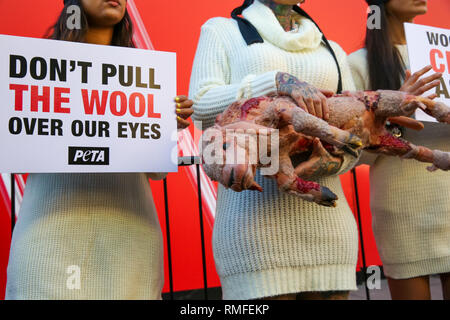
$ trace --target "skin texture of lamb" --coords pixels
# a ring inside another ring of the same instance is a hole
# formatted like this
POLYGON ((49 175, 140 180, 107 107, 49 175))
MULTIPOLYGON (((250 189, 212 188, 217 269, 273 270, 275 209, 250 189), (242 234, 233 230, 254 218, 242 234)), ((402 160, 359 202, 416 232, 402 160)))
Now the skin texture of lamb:
MULTIPOLYGON (((254 180, 256 169, 264 167, 261 161, 257 143, 250 143, 251 138, 256 142, 261 139, 261 132, 277 132, 279 139, 275 146, 269 145, 266 150, 277 149, 279 169, 276 173, 266 176, 276 180, 280 190, 297 196, 308 201, 312 201, 325 206, 336 206, 337 196, 326 187, 312 181, 322 177, 334 175, 340 170, 345 153, 357 157, 362 149, 373 152, 431 163, 430 171, 439 169, 450 170, 450 153, 414 145, 391 134, 386 128, 387 121, 415 129, 424 128, 421 123, 408 117, 419 107, 442 123, 450 123, 450 108, 445 105, 425 98, 409 95, 403 92, 382 90, 374 92, 346 92, 340 95, 329 96, 327 100, 330 111, 328 122, 311 115, 303 110, 289 97, 284 96, 260 97, 235 102, 217 117, 215 125, 205 131, 205 135, 219 137, 221 139, 203 139, 203 149, 208 146, 223 150, 220 163, 212 163, 204 160, 204 168, 209 177, 234 191, 251 190, 263 190, 254 180), (227 160, 231 152, 243 155, 239 163, 227 160), (240 141, 237 136, 248 133, 250 129, 253 134, 240 141), (258 160, 252 164, 249 160, 252 156, 258 160)), ((266 144, 271 140, 265 139, 266 144)))

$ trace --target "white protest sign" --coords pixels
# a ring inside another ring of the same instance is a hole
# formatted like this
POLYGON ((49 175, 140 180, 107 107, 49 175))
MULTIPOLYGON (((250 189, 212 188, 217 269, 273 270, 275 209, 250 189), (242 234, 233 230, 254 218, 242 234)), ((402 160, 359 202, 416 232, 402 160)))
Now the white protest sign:
MULTIPOLYGON (((410 63, 411 72, 413 73, 428 65, 432 65, 433 69, 426 75, 430 75, 435 72, 442 72, 443 76, 441 80, 441 84, 435 89, 430 90, 423 95, 427 96, 435 93, 439 96, 435 99, 450 106, 450 30, 446 29, 408 23, 405 23, 405 30, 410 63)), ((416 111, 416 119, 423 121, 436 122, 436 120, 426 114, 421 110, 416 111)))
POLYGON ((177 129, 174 100, 176 93, 176 54, 138 49, 0 35, 0 94, 2 103, 0 109, 0 172, 177 172, 177 162, 173 157, 177 155, 177 129))

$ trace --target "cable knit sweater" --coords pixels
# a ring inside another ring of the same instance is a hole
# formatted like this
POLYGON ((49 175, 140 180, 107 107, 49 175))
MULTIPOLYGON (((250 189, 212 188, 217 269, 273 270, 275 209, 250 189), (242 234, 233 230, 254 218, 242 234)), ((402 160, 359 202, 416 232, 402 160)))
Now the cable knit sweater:
MULTIPOLYGON (((160 299, 164 279, 163 274, 163 251, 162 236, 146 174, 31 174, 28 179, 20 214, 13 235, 7 277, 6 299, 160 299)), ((151 173, 148 177, 158 180, 164 178, 165 174, 151 173)))
MULTIPOLYGON (((338 208, 322 207, 279 192, 275 182, 257 173, 256 180, 264 189, 262 193, 247 191, 236 193, 219 185, 216 218, 213 235, 213 248, 216 267, 221 280, 224 299, 252 299, 308 291, 351 290, 356 288, 355 273, 358 245, 356 225, 352 213, 345 200, 338 176, 321 179, 320 183, 331 188, 339 197, 338 208)), ((191 77, 190 96, 195 102, 193 119, 203 122, 203 130, 212 125, 216 116, 237 99, 259 96, 276 92, 276 72, 287 72, 320 88, 336 91, 338 79, 337 67, 330 53, 321 42, 321 34, 311 21, 298 16, 300 27, 297 33, 284 31, 270 9, 256 0, 252 5, 243 12, 243 16, 255 26, 265 41, 261 43, 247 46, 234 19, 213 18, 203 25, 191 77)), ((343 87, 347 90, 353 90, 354 86, 344 52, 337 44, 333 43, 343 74, 343 87)))
MULTIPOLYGON (((447 173, 443 171, 438 171, 431 173, 426 170, 427 165, 416 161, 408 160, 403 161, 398 158, 368 154, 364 153, 361 161, 370 165, 371 208, 373 217, 373 230, 386 275, 395 279, 402 279, 432 274, 450 272, 450 180, 447 173)), ((446 151, 450 151, 450 126, 436 123, 425 123, 425 129, 419 132, 413 130, 405 129, 405 138, 415 144, 446 151)), ((362 49, 349 56, 349 61, 357 89, 363 90, 369 88, 369 78, 367 56, 367 49, 362 49)), ((405 44, 398 47, 405 62, 409 66, 407 48, 405 44)))

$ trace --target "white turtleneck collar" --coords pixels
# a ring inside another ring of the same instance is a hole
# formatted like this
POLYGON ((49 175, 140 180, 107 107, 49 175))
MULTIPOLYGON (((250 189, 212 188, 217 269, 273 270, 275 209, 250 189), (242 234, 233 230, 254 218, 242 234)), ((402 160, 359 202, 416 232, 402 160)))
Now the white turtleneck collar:
POLYGON ((250 6, 241 13, 247 20, 253 24, 263 38, 274 45, 287 51, 300 51, 306 49, 315 49, 321 44, 322 34, 314 24, 313 22, 308 19, 303 17, 299 17, 298 21, 300 25, 298 32, 287 32, 283 29, 272 10, 257 0, 250 6))

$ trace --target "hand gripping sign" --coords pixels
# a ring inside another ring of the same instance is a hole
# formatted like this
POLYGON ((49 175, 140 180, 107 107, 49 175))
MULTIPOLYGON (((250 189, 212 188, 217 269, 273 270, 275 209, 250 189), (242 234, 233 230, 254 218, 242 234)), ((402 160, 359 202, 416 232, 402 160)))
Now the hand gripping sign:
POLYGON ((42 39, 37 39, 0 35, 0 94, 2 103, 0 110, 0 146, 2 153, 0 160, 0 172, 177 172, 177 162, 172 159, 177 147, 176 134, 177 129, 173 98, 176 94, 176 55, 172 53, 42 39))

